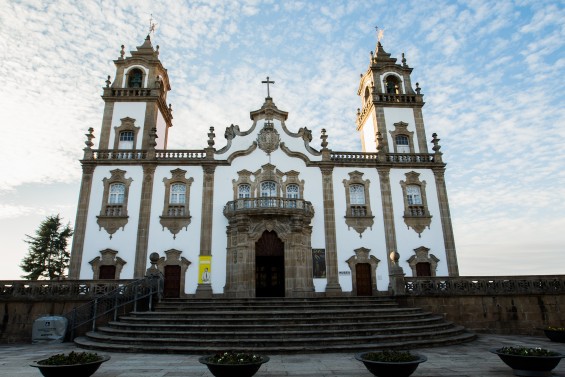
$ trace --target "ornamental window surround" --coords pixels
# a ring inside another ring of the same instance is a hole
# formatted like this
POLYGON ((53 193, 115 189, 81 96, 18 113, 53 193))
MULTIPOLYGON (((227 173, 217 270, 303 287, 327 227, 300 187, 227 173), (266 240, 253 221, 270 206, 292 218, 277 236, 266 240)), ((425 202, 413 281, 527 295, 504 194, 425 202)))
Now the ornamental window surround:
POLYGON ((163 182, 165 186, 165 191, 163 211, 160 217, 160 222, 163 228, 168 228, 174 239, 179 232, 184 226, 186 230, 191 221, 191 217, 189 209, 190 197, 190 188, 193 181, 193 177, 186 178, 187 171, 180 169, 175 169, 171 171, 171 178, 164 178, 163 182))
POLYGON ((350 179, 348 180, 343 180, 345 190, 346 208, 345 221, 349 229, 352 227, 358 232, 361 238, 363 232, 370 226, 371 230, 374 223, 370 202, 369 189, 370 181, 362 178, 364 174, 358 171, 349 173, 350 179))
POLYGON ((121 227, 123 229, 127 223, 129 217, 127 211, 127 206, 129 194, 129 188, 133 179, 131 178, 125 178, 126 171, 118 169, 110 171, 111 177, 102 179, 104 187, 101 210, 97 220, 100 229, 104 228, 109 233, 110 237, 121 227))
POLYGON ((408 228, 413 228, 418 234, 420 236, 424 229, 430 226, 432 217, 429 212, 426 195, 426 181, 420 181, 419 176, 421 174, 412 171, 405 174, 406 180, 400 181, 403 196, 404 206, 404 220, 408 228))
POLYGON ((131 150, 136 149, 137 139, 140 128, 135 126, 135 119, 128 117, 120 119, 121 123, 120 126, 114 128, 115 135, 113 148, 121 150, 131 150))
POLYGON ((393 131, 389 131, 393 143, 394 153, 415 153, 414 142, 414 132, 408 130, 409 124, 404 122, 398 122, 393 124, 395 128, 393 131))

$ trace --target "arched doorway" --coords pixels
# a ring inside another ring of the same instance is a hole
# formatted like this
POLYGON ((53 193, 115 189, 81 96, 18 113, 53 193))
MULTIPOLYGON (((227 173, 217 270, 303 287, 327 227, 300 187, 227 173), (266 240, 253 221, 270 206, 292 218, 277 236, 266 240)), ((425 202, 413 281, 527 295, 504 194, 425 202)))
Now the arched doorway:
POLYGON ((255 261, 256 271, 255 276, 256 290, 256 297, 285 297, 284 243, 278 238, 276 231, 264 231, 260 239, 255 244, 255 261))
POLYGON ((357 296, 372 296, 372 292, 371 265, 368 263, 358 263, 355 265, 356 273, 356 280, 357 296))

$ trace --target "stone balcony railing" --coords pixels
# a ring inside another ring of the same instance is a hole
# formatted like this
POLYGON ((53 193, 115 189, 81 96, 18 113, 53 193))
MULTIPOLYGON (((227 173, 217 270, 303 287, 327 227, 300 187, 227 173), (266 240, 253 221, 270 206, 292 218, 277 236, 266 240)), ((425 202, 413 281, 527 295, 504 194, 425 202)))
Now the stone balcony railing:
POLYGON ((435 154, 423 153, 386 153, 383 158, 378 155, 378 153, 372 152, 352 152, 330 151, 330 160, 335 162, 350 163, 378 163, 411 164, 427 164, 435 162, 435 154))
POLYGON ((135 280, 60 280, 56 281, 48 280, 38 280, 34 281, 20 280, 0 281, 0 301, 13 300, 33 300, 60 299, 81 299, 89 300, 124 286, 135 280))
MULTIPOLYGON (((85 160, 95 160, 99 161, 110 160, 114 161, 121 160, 129 160, 133 161, 146 160, 148 154, 147 150, 92 150, 91 158, 85 158, 85 160)), ((168 161, 191 160, 202 160, 206 158, 206 152, 202 150, 155 150, 155 160, 168 161)))
POLYGON ((228 202, 224 208, 224 214, 229 217, 239 213, 248 215, 272 213, 277 214, 290 214, 297 213, 311 216, 315 213, 311 202, 300 199, 285 198, 279 197, 265 197, 261 198, 243 198, 228 202))
POLYGON ((565 293, 565 275, 548 275, 544 276, 482 276, 460 277, 405 277, 405 294, 417 296, 442 295, 497 295, 520 294, 561 294, 565 293))

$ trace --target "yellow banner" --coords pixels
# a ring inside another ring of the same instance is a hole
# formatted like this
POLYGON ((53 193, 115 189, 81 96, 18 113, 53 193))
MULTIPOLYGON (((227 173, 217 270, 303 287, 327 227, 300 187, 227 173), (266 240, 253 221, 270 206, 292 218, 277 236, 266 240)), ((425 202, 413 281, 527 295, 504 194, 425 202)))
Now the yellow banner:
POLYGON ((210 284, 211 282, 211 256, 199 256, 199 276, 198 283, 201 284, 210 284))

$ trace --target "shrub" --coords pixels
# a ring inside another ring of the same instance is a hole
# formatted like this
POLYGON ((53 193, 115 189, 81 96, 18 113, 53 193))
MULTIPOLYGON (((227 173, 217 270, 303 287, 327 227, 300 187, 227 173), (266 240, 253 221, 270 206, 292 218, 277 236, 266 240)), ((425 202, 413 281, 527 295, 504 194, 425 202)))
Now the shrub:
POLYGON ((373 352, 367 353, 363 355, 363 359, 371 361, 388 362, 406 362, 418 360, 417 356, 411 354, 410 352, 404 351, 384 350, 386 351, 373 352))
POLYGON ((516 346, 514 347, 502 347, 496 351, 503 354, 511 355, 522 356, 558 356, 558 353, 541 348, 537 347, 534 348, 522 346, 516 346))
POLYGON ((250 353, 236 352, 229 351, 218 353, 212 356, 207 360, 210 362, 220 364, 244 364, 255 363, 261 361, 262 357, 258 355, 250 353))
POLYGON ((38 362, 39 365, 68 365, 83 364, 102 360, 102 357, 95 353, 81 352, 78 353, 73 351, 67 355, 63 354, 57 354, 52 356, 47 359, 38 362))

